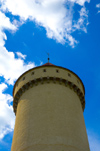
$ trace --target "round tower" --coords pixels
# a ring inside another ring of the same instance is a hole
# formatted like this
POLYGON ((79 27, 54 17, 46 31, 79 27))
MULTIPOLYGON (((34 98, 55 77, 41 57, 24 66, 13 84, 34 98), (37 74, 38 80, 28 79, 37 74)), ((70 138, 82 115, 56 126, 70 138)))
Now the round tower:
POLYGON ((83 114, 85 106, 85 97, 84 99, 85 92, 83 84, 79 77, 74 73, 68 69, 57 66, 50 63, 47 63, 43 65, 29 70, 20 76, 16 82, 14 87, 13 94, 13 105, 14 111, 16 115, 16 119, 13 139, 11 151, 90 151, 87 137, 83 114))

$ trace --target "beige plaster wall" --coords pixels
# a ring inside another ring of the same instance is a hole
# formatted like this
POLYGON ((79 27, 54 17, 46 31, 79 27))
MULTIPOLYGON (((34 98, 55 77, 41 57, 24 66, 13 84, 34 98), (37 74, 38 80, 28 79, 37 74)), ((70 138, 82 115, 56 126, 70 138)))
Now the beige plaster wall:
MULTIPOLYGON (((35 86, 26 91, 22 95, 20 98, 17 109, 16 120, 13 140, 12 147, 11 151, 89 151, 89 147, 87 137, 86 131, 81 104, 79 98, 75 92, 69 88, 62 84, 50 82, 51 83, 46 83, 35 86)), ((56 73, 54 74, 55 70, 51 69, 47 72, 41 74, 42 77, 45 74, 49 75, 62 74, 59 76, 66 78, 67 74, 65 76, 65 71, 61 70, 61 73, 56 73)), ((70 78, 75 82, 76 78, 72 75, 70 78)), ((40 76, 41 70, 40 72, 38 69, 38 73, 36 77, 40 76)), ((31 78, 31 74, 30 76, 28 75, 29 80, 31 78)), ((82 90, 82 86, 80 86, 81 88, 82 90)))

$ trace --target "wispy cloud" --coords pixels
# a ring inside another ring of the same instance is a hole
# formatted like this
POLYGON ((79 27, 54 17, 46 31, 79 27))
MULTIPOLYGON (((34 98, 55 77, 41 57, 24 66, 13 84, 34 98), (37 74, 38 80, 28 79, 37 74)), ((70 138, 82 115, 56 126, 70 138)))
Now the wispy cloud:
POLYGON ((15 0, 2 0, 1 5, 1 10, 5 12, 8 11, 12 13, 12 15, 16 15, 20 16, 20 21, 25 21, 28 19, 32 20, 30 21, 35 21, 38 25, 43 26, 46 30, 47 37, 50 38, 54 39, 58 42, 63 44, 65 43, 69 43, 73 48, 77 42, 78 43, 76 39, 72 35, 73 32, 76 31, 81 30, 86 32, 86 29, 88 17, 86 8, 84 7, 86 2, 90 3, 90 0, 67 0, 69 1, 63 0, 49 0, 51 1, 43 0, 34 0, 36 1, 30 0, 19 0, 21 1, 15 0), (80 6, 80 11, 78 12, 80 17, 75 20, 74 17, 73 17, 76 10, 74 10, 74 5, 76 4, 80 6), (81 16, 81 12, 84 11, 84 12, 81 16))
POLYGON ((96 6, 98 9, 98 13, 100 13, 100 3, 98 4, 96 4, 96 6))
MULTIPOLYGON (((0 75, 1 79, 3 76, 4 80, 2 84, 2 79, 0 82, 1 82, 0 87, 0 139, 2 139, 5 135, 11 131, 13 131, 15 119, 15 114, 14 116, 13 109, 11 104, 12 100, 12 96, 10 94, 6 94, 5 91, 8 87, 7 85, 13 85, 15 80, 25 71, 35 66, 35 64, 31 62, 26 64, 25 64, 24 60, 26 56, 21 53, 17 52, 18 58, 15 58, 15 54, 12 52, 10 52, 6 49, 5 44, 7 37, 5 33, 5 30, 7 30, 11 32, 16 32, 17 28, 18 30, 19 22, 17 21, 15 21, 15 19, 11 22, 10 18, 7 17, 4 12, 1 11, 1 8, 0 11, 0 75)), ((0 5, 2 2, 4 1, 0 1, 0 5)))
POLYGON ((0 84, 0 139, 1 139, 9 132, 13 130, 15 121, 15 116, 13 112, 12 106, 10 105, 9 105, 12 100, 12 96, 8 94, 4 94, 3 92, 7 87, 8 86, 4 83, 0 84))
POLYGON ((31 63, 25 64, 23 59, 25 59, 25 55, 20 54, 22 53, 17 52, 17 54, 19 58, 16 59, 15 56, 16 55, 12 52, 7 52, 9 51, 5 48, 4 43, 5 45, 5 40, 7 40, 7 37, 4 31, 6 30, 4 29, 9 30, 14 32, 18 29, 17 28, 13 23, 12 24, 9 18, 5 16, 5 14, 1 12, 0 13, 0 75, 1 77, 2 75, 8 84, 12 84, 14 83, 14 79, 15 81, 21 74, 22 73, 28 69, 33 67, 35 66, 34 63, 31 63))
POLYGON ((13 130, 14 126, 15 118, 13 111, 12 105, 11 104, 12 100, 12 96, 8 94, 6 94, 5 95, 4 90, 8 88, 7 86, 8 83, 9 84, 13 85, 15 80, 24 72, 29 69, 35 66, 35 65, 36 64, 32 63, 25 64, 23 59, 25 59, 25 55, 19 54, 21 57, 16 59, 14 53, 12 52, 8 52, 6 48, 4 46, 0 46, 0 77, 4 77, 5 81, 7 84, 3 83, 0 84, 0 139, 1 139, 8 133, 13 130))
POLYGON ((91 151, 100 151, 100 137, 96 134, 93 132, 88 130, 87 133, 88 133, 88 137, 90 148, 91 151))
POLYGON ((87 32, 87 28, 85 27, 89 24, 88 19, 88 12, 85 7, 82 7, 80 11, 79 12, 80 17, 77 22, 78 23, 74 24, 74 27, 78 29, 79 30, 83 30, 86 34, 87 32))
POLYGON ((100 3, 95 5, 97 6, 95 7, 100 8, 100 3))
POLYGON ((25 59, 26 57, 26 55, 24 55, 20 52, 16 52, 17 56, 20 58, 25 59))
POLYGON ((5 16, 5 14, 0 11, 0 46, 3 46, 5 44, 5 40, 7 40, 6 34, 5 34, 4 30, 7 29, 5 30, 16 31, 17 29, 17 27, 13 24, 11 23, 9 18, 5 16))
POLYGON ((15 119, 15 115, 14 115, 12 106, 11 104, 12 100, 12 96, 8 94, 6 94, 5 95, 4 90, 8 88, 7 86, 8 83, 9 84, 13 85, 15 80, 24 72, 29 69, 35 66, 35 65, 36 64, 32 63, 25 64, 23 59, 25 59, 25 55, 20 54, 20 56, 23 58, 17 58, 16 60, 14 53, 12 52, 8 52, 6 48, 4 46, 0 46, 0 77, 4 77, 5 81, 7 84, 3 83, 0 84, 0 139, 2 139, 5 135, 11 131, 13 131, 15 119))
MULTIPOLYGON (((4 47, 0 47, 0 76, 3 76, 4 78, 8 84, 12 84, 13 85, 15 80, 24 72, 33 67, 35 67, 35 65, 36 64, 32 63, 25 64, 24 60, 20 58, 15 58, 15 54, 12 52, 8 52, 6 48, 4 47)), ((20 54, 22 55, 21 57, 24 55, 20 54)))

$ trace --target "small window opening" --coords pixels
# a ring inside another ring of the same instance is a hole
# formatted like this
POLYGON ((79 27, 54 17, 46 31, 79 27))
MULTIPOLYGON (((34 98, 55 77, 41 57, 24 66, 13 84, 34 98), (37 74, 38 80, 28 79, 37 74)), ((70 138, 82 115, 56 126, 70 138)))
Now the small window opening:
POLYGON ((57 73, 59 73, 59 70, 56 70, 57 73))
POLYGON ((43 72, 46 72, 46 69, 44 69, 43 72))
POLYGON ((23 77, 23 80, 25 80, 25 77, 23 77))
POLYGON ((68 73, 68 76, 71 77, 71 75, 72 74, 68 73))
POLYGON ((31 75, 34 75, 34 72, 32 72, 31 75))

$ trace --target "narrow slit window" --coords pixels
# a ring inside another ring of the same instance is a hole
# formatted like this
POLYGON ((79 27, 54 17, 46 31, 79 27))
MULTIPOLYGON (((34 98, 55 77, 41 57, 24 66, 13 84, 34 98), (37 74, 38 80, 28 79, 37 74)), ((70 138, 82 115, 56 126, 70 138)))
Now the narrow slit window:
POLYGON ((23 77, 23 80, 25 80, 25 77, 23 77))
POLYGON ((72 74, 68 73, 68 76, 71 77, 71 75, 72 74))
POLYGON ((31 75, 34 75, 34 72, 32 72, 31 75))
POLYGON ((44 69, 43 72, 46 72, 46 69, 44 69))
POLYGON ((59 73, 59 70, 56 70, 57 73, 59 73))

